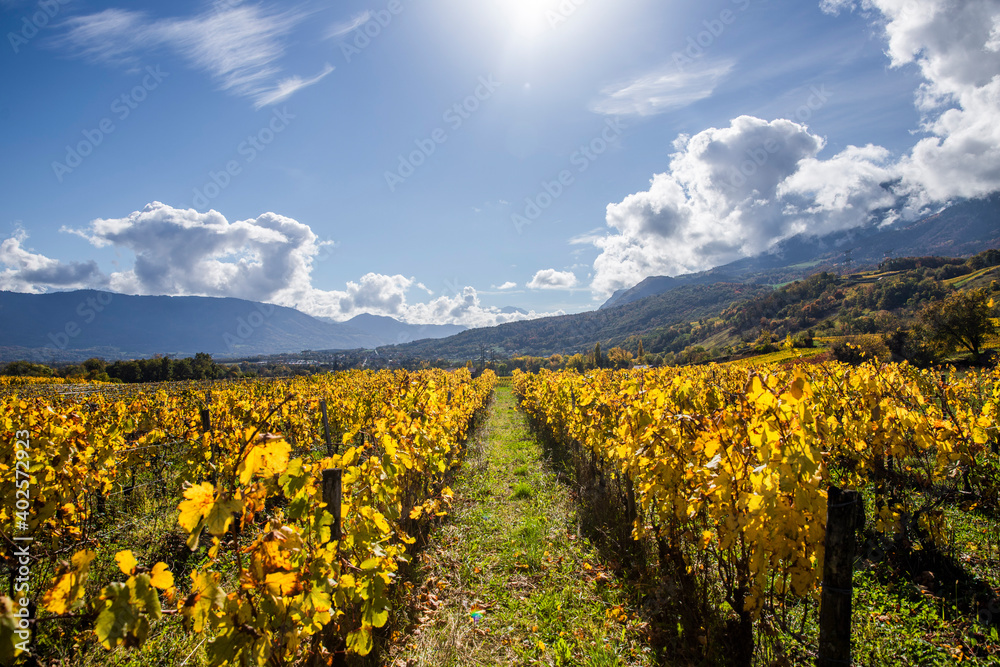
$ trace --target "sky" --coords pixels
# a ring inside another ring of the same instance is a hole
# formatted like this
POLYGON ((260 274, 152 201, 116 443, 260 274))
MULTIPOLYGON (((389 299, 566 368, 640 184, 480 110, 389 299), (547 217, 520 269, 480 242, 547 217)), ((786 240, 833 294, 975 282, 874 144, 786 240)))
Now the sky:
POLYGON ((484 326, 514 319, 594 309, 617 289, 653 276, 699 271, 766 251, 784 238, 915 218, 955 201, 1000 189, 1000 0, 711 0, 681 3, 658 0, 350 0, 110 2, 79 0, 0 0, 0 289, 36 293, 89 287, 131 294, 230 296, 289 306, 339 321, 367 311, 411 322, 484 326))

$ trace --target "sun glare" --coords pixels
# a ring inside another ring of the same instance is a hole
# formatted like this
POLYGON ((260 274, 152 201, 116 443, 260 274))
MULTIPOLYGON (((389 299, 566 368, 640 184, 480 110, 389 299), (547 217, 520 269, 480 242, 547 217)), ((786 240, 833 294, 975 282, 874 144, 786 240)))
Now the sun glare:
POLYGON ((551 3, 547 0, 498 0, 504 14, 507 18, 511 31, 518 36, 528 38, 537 36, 547 29, 549 25, 546 12, 552 10, 551 3))

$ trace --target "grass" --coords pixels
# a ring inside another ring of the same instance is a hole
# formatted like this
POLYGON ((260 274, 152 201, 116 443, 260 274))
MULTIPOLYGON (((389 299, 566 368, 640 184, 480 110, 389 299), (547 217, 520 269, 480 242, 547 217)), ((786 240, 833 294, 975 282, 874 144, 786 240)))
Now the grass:
POLYGON ((514 499, 525 499, 530 498, 535 494, 532 486, 524 482, 519 482, 514 485, 513 496, 514 499))
MULTIPOLYGON (((204 637, 184 632, 179 618, 168 616, 151 623, 149 638, 140 649, 121 646, 109 651, 98 645, 89 632, 85 642, 74 636, 77 631, 72 625, 59 623, 44 624, 38 638, 45 654, 58 661, 51 664, 70 664, 80 667, 165 667, 182 664, 199 665, 205 663, 204 637)), ((190 552, 177 525, 176 499, 167 499, 167 509, 150 499, 143 499, 133 510, 142 520, 126 521, 127 529, 111 533, 97 550, 97 557, 91 565, 90 595, 111 579, 120 579, 121 576, 113 557, 118 551, 131 550, 142 565, 150 566, 162 559, 173 572, 187 571, 202 555, 190 552)), ((187 577, 178 577, 179 598, 183 598, 188 592, 187 577)), ((163 599, 164 608, 172 608, 173 604, 163 599)))
POLYGON ((538 665, 636 666, 656 664, 626 589, 601 562, 593 545, 582 534, 576 507, 567 488, 544 459, 541 446, 530 433, 523 414, 517 411, 509 388, 500 387, 490 417, 453 486, 455 494, 452 516, 432 533, 416 564, 413 579, 400 589, 410 588, 383 643, 382 664, 400 667, 471 665, 538 665))
MULTIPOLYGON (((1000 666, 1000 525, 993 506, 984 510, 971 501, 950 501, 942 503, 949 527, 940 543, 930 544, 901 537, 890 543, 866 530, 869 541, 859 547, 859 557, 855 560, 852 629, 855 663, 876 666, 904 665, 937 666, 962 664, 1000 666)), ((811 656, 797 637, 779 631, 776 641, 785 646, 790 664, 811 664, 811 656)), ((818 634, 816 603, 796 604, 789 626, 797 626, 806 606, 809 610, 804 628, 813 645, 818 634)), ((875 484, 862 490, 866 498, 866 524, 871 526, 875 519, 875 484)), ((898 491, 918 501, 924 492, 915 488, 898 491)))

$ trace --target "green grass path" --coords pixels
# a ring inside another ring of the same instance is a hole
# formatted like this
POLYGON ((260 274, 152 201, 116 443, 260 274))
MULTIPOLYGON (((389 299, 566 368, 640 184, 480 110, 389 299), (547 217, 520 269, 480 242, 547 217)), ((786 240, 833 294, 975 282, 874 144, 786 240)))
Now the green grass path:
POLYGON ((548 466, 541 447, 532 434, 508 387, 499 387, 486 423, 470 446, 467 458, 452 487, 456 495, 450 517, 433 531, 415 563, 415 576, 402 587, 409 590, 387 643, 384 664, 402 667, 447 667, 455 665, 652 665, 654 660, 644 638, 644 628, 616 577, 600 563, 595 549, 581 533, 571 491, 548 466))

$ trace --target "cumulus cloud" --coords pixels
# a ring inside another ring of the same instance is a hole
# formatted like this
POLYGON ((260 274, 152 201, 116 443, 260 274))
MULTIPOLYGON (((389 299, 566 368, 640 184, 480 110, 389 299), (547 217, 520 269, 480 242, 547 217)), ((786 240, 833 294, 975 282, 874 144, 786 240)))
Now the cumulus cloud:
POLYGON ((691 137, 679 137, 666 172, 654 175, 649 187, 607 207, 607 234, 587 239, 600 249, 592 288, 601 295, 653 275, 673 275, 702 270, 763 251, 794 234, 820 235, 867 224, 877 217, 889 221, 908 216, 954 199, 980 197, 1000 190, 1000 25, 1000 4, 995 0, 925 0, 822 0, 821 9, 830 13, 860 8, 884 29, 891 67, 917 65, 924 79, 914 98, 924 118, 919 131, 925 135, 905 154, 895 156, 879 145, 849 146, 832 157, 819 157, 826 141, 803 125, 784 120, 768 121, 748 116, 736 117, 727 128, 710 128, 691 137))
POLYGON ((76 56, 112 65, 133 66, 139 63, 143 54, 162 49, 173 51, 213 78, 222 90, 254 99, 257 107, 285 100, 297 90, 316 83, 333 70, 329 65, 317 76, 307 79, 295 76, 280 78, 281 70, 277 63, 284 55, 286 42, 294 28, 306 18, 305 12, 294 10, 277 11, 258 4, 236 4, 226 3, 209 8, 200 14, 192 17, 154 19, 142 11, 111 8, 96 13, 73 17, 61 24, 62 32, 52 43, 76 56))
POLYGON ((501 290, 508 290, 513 289, 517 287, 517 283, 512 281, 508 281, 495 288, 501 290))
POLYGON ((69 289, 105 285, 106 281, 95 261, 64 263, 30 251, 23 246, 29 235, 23 230, 17 230, 14 235, 0 243, 0 263, 4 268, 0 273, 0 290, 20 292, 39 293, 44 292, 46 287, 69 289))
POLYGON ((944 201, 957 197, 980 197, 1000 189, 1000 125, 995 121, 1000 115, 1000 4, 994 0, 923 0, 918 3, 894 0, 823 0, 820 8, 831 13, 859 8, 875 16, 883 28, 892 67, 917 66, 925 80, 916 93, 917 106, 924 114, 922 130, 927 133, 899 163, 903 189, 920 204, 944 201))
POLYGON ((850 146, 830 159, 807 158, 801 161, 796 172, 784 180, 775 191, 778 199, 784 203, 783 216, 791 220, 791 232, 826 233, 855 227, 869 219, 871 212, 877 209, 887 209, 897 204, 898 198, 887 186, 897 175, 888 149, 869 144, 863 147, 850 146))
POLYGON ((533 277, 526 285, 529 289, 566 289, 574 287, 577 283, 577 279, 573 272, 569 271, 558 271, 554 269, 544 269, 536 272, 533 277))
POLYGON ((600 98, 591 103, 590 107, 593 112, 615 116, 624 116, 628 115, 649 116, 684 107, 711 96, 717 86, 729 73, 734 64, 731 60, 713 63, 698 63, 687 69, 681 69, 674 63, 624 82, 602 89, 600 98))
POLYGON ((849 148, 825 163, 815 158, 825 145, 823 138, 809 132, 806 126, 784 119, 769 121, 741 115, 724 128, 710 128, 691 137, 682 136, 676 141, 667 172, 654 175, 648 190, 632 194, 619 203, 608 205, 606 219, 612 233, 591 240, 603 253, 595 260, 594 290, 602 294, 634 284, 651 275, 674 275, 697 271, 767 250, 780 240, 799 233, 824 234, 865 221, 875 209, 891 204, 895 197, 882 186, 889 172, 882 164, 887 155, 875 147, 849 148), (823 180, 836 174, 837 182, 823 180))
POLYGON ((154 202, 124 218, 96 219, 85 229, 68 229, 99 247, 111 246, 130 250, 135 256, 134 266, 129 270, 110 274, 109 283, 112 290, 134 294, 158 294, 224 296, 279 302, 294 300, 309 280, 313 257, 318 254, 322 244, 309 227, 292 219, 272 213, 266 213, 254 219, 231 222, 214 210, 204 213, 189 209, 177 209, 159 202, 154 202))
POLYGON ((312 285, 313 263, 332 242, 320 240, 307 224, 270 212, 251 219, 231 222, 214 209, 204 214, 193 209, 179 209, 154 201, 142 209, 122 218, 98 218, 82 229, 63 228, 97 246, 130 251, 135 259, 131 267, 105 275, 95 262, 66 264, 25 249, 26 234, 21 230, 0 244, 0 289, 38 293, 55 289, 100 288, 129 294, 233 297, 293 307, 312 315, 342 321, 363 313, 386 315, 415 324, 452 323, 475 327, 543 316, 550 313, 505 312, 482 304, 473 286, 456 287, 457 294, 443 295, 424 302, 410 300, 412 290, 430 297, 434 292, 410 276, 367 273, 356 281, 348 281, 343 290, 323 290, 312 285))

